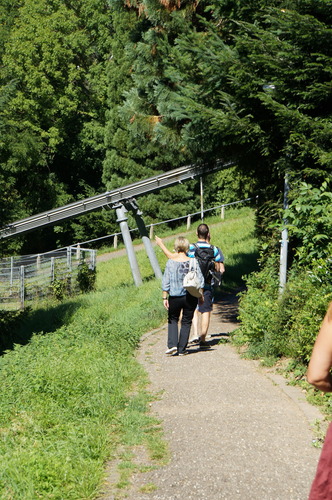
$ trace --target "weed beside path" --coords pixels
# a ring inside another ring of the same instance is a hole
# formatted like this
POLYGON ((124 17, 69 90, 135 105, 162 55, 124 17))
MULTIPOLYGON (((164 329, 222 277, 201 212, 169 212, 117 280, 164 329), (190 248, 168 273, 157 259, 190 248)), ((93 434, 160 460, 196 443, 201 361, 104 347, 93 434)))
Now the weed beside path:
POLYGON ((183 357, 165 357, 167 327, 143 337, 137 358, 149 374, 151 391, 159 397, 152 404, 152 411, 163 423, 166 439, 169 443, 171 457, 168 465, 145 472, 141 471, 153 464, 141 450, 133 460, 141 472, 133 475, 131 489, 122 491, 112 488, 101 499, 105 500, 125 498, 132 500, 173 500, 186 498, 193 500, 218 500, 223 499, 306 500, 315 471, 320 451, 312 445, 313 434, 304 405, 310 406, 299 388, 296 396, 290 397, 277 382, 273 382, 255 362, 242 359, 227 341, 229 332, 236 328, 234 302, 228 296, 215 305, 210 329, 212 349, 200 352, 196 347, 190 348, 190 355, 183 357))

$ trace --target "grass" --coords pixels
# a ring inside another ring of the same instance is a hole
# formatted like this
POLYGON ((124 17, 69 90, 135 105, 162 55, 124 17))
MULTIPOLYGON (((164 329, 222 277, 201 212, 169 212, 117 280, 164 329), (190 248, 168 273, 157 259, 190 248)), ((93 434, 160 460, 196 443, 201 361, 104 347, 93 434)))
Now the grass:
MULTIPOLYGON (((161 424, 148 413, 150 400, 158 396, 149 394, 146 389, 146 374, 133 356, 141 335, 163 324, 166 319, 160 292, 160 282, 156 280, 145 252, 141 250, 137 256, 144 283, 138 288, 134 286, 127 258, 121 257, 98 264, 96 292, 69 299, 62 303, 51 303, 38 307, 23 318, 23 322, 11 334, 12 347, 0 359, 0 382, 1 386, 0 407, 0 498, 4 500, 20 500, 51 499, 80 500, 96 498, 103 482, 106 462, 114 457, 120 448, 127 450, 120 463, 122 471, 118 485, 127 488, 134 465, 129 449, 143 444, 149 451, 151 459, 157 464, 166 460, 168 455, 167 446, 163 438, 161 424)), ((241 286, 241 273, 250 271, 256 250, 253 234, 253 216, 250 208, 221 220, 217 218, 210 220, 213 242, 222 248, 226 258, 227 277, 225 283, 229 290, 241 286)), ((166 259, 158 250, 157 257, 163 270, 166 259)), ((194 227, 187 235, 190 240, 195 241, 194 227)))

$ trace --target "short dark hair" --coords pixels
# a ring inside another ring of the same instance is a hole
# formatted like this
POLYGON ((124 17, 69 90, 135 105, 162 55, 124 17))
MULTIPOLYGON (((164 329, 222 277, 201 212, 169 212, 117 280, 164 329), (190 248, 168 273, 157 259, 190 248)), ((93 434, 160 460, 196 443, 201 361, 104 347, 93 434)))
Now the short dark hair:
POLYGON ((205 239, 207 239, 209 232, 209 228, 207 224, 203 223, 199 225, 197 229, 197 234, 198 238, 205 239))

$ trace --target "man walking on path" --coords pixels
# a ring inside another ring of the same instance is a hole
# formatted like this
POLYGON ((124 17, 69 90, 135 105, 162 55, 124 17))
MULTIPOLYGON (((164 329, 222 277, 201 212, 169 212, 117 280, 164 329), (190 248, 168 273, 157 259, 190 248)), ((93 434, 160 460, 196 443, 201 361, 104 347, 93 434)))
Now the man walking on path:
MULTIPOLYGON (((201 348, 209 348, 210 344, 205 340, 208 332, 213 305, 214 296, 213 295, 213 277, 209 270, 211 267, 209 263, 213 264, 214 271, 219 272, 223 274, 225 272, 224 257, 221 250, 217 247, 210 244, 210 232, 207 224, 203 223, 198 226, 196 233, 198 239, 195 244, 191 244, 189 248, 188 256, 193 258, 196 257, 201 266, 202 271, 205 279, 204 290, 204 302, 198 306, 198 311, 196 310, 192 324, 194 332, 194 337, 193 341, 198 341, 201 348), (198 312, 201 314, 201 333, 198 338, 198 312), (208 268, 208 272, 204 272, 203 266, 205 266, 204 260, 208 268)), ((169 259, 175 258, 176 254, 167 249, 161 238, 155 236, 156 243, 162 250, 169 259)))
MULTIPOLYGON (((188 255, 190 257, 196 257, 200 263, 200 253, 210 251, 211 255, 210 261, 214 263, 214 271, 223 273, 225 272, 224 261, 224 256, 219 248, 210 244, 210 233, 208 225, 202 222, 197 229, 197 233, 198 241, 194 244, 190 244, 188 255)), ((198 305, 198 312, 201 313, 201 333, 199 337, 199 345, 203 348, 209 348, 210 344, 205 340, 208 332, 213 305, 214 296, 213 295, 213 277, 210 271, 205 275, 204 294, 204 302, 198 305)), ((198 334, 198 316, 196 311, 196 319, 194 316, 194 328, 198 334)))

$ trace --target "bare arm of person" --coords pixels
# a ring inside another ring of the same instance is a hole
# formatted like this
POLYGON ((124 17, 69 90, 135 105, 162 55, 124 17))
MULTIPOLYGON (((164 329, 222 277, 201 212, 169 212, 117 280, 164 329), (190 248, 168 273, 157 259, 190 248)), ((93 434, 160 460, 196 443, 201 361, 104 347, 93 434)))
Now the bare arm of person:
POLYGON ((332 364, 332 323, 331 306, 323 321, 319 333, 315 342, 308 368, 307 375, 307 381, 318 389, 324 392, 332 392, 332 377, 330 371, 332 364))
POLYGON ((225 267, 223 262, 215 262, 215 271, 220 272, 223 274, 225 271, 225 267))
POLYGON ((166 256, 170 259, 171 259, 178 256, 178 253, 176 252, 171 252, 165 245, 160 237, 156 236, 155 235, 155 239, 156 243, 161 249, 166 256))

